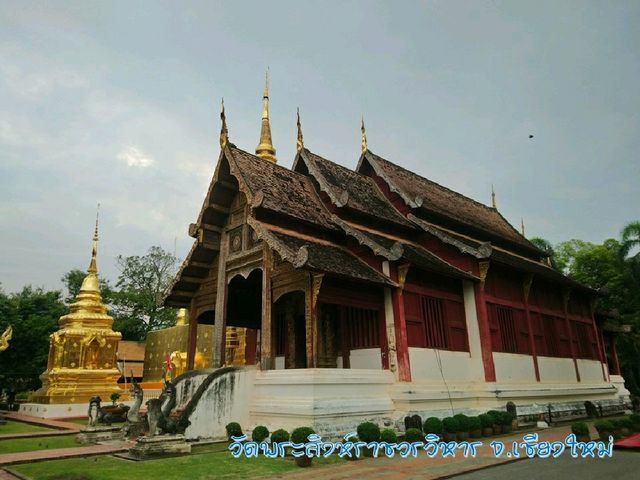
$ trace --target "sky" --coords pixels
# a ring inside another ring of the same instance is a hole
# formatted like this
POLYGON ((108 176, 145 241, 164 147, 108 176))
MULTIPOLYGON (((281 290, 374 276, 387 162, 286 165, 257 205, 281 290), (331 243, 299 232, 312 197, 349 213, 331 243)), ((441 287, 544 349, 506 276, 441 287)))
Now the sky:
POLYGON ((306 147, 331 160, 354 169, 360 154, 360 119, 364 115, 369 148, 377 154, 488 205, 493 183, 499 211, 517 228, 525 220, 527 236, 541 236, 554 243, 574 238, 597 242, 619 235, 624 223, 639 219, 640 133, 640 1, 419 1, 133 2, 37 2, 0 0, 0 282, 5 292, 19 291, 25 284, 59 289, 64 272, 88 266, 96 206, 100 202, 100 239, 98 265, 101 275, 113 281, 117 276, 116 255, 140 255, 156 244, 184 258, 192 243, 187 226, 196 219, 219 154, 219 102, 224 96, 230 141, 252 153, 259 140, 262 89, 266 67, 270 68, 271 128, 279 163, 290 168, 295 154, 297 106, 300 110, 306 147))

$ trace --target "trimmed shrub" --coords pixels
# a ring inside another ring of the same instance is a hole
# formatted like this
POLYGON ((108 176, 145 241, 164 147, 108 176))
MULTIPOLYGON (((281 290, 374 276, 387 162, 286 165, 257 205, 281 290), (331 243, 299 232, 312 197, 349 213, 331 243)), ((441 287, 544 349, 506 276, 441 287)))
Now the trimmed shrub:
POLYGON ((456 418, 452 417, 447 417, 443 419, 443 430, 444 432, 453 433, 460 431, 460 428, 459 423, 456 418))
POLYGON ((635 413, 628 416, 629 420, 634 424, 640 424, 640 414, 635 414, 635 413))
POLYGON ((458 432, 469 432, 470 428, 469 427, 469 417, 463 414, 457 414, 452 417, 458 422, 458 432))
POLYGON ((380 434, 381 436, 380 428, 375 424, 371 422, 365 422, 358 425, 357 429, 357 433, 360 440, 367 443, 372 442, 376 442, 380 441, 380 434))
POLYGON ((576 437, 585 436, 589 435, 589 430, 587 424, 583 422, 576 422, 571 424, 571 429, 572 433, 576 435, 576 437))
POLYGON ((308 427, 298 427, 291 432, 290 438, 292 443, 300 444, 301 443, 307 443, 309 435, 316 433, 312 428, 308 427))
POLYGON ((469 426, 469 431, 473 431, 480 430, 483 426, 482 422, 478 416, 472 416, 468 418, 469 426))
POLYGON ((443 427, 442 420, 436 417, 430 417, 425 420, 423 428, 423 432, 426 434, 432 434, 441 435, 443 431, 443 427))
POLYGON ((235 422, 232 422, 226 425, 226 427, 227 437, 230 441, 232 436, 239 437, 243 434, 242 429, 239 423, 235 422))
POLYGON ((380 434, 380 440, 389 444, 397 443, 397 435, 395 431, 391 429, 384 429, 380 434))
POLYGON ((598 420, 594 422, 594 426, 599 433, 602 432, 609 432, 609 433, 613 432, 616 427, 614 425, 611 421, 607 420, 598 420))
POLYGON ((406 430, 405 435, 405 441, 410 442, 418 442, 422 440, 423 440, 423 435, 421 431, 419 429, 415 428, 410 428, 406 430))
POLYGON ((259 425, 254 428, 252 432, 252 440, 256 442, 261 442, 268 438, 269 438, 269 431, 265 426, 259 425))
POLYGON ((498 421, 499 424, 505 426, 511 426, 513 421, 513 416, 511 413, 504 411, 506 412, 499 412, 498 421))
POLYGON ((623 427, 621 428, 633 428, 633 423, 630 418, 624 418, 619 420, 619 424, 623 427))
POLYGON ((289 441, 290 437, 289 433, 286 430, 282 429, 278 429, 271 433, 271 441, 274 442, 280 443, 289 441))
POLYGON ((485 413, 478 416, 479 419, 483 428, 487 428, 492 427, 493 423, 494 423, 493 418, 490 414, 486 413, 485 413))

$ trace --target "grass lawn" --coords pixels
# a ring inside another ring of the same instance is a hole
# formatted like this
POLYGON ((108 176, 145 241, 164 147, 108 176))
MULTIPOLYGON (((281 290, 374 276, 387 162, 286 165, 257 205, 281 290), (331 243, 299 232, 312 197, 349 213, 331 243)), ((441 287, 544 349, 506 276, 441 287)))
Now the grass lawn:
POLYGON ((75 441, 75 434, 63 435, 50 437, 28 438, 14 439, 0 440, 0 454, 23 452, 41 450, 61 448, 77 447, 82 446, 75 441))
MULTIPOLYGON (((269 459, 262 456, 250 459, 244 458, 234 459, 224 445, 215 444, 193 447, 193 455, 140 462, 134 462, 107 455, 83 458, 60 460, 19 465, 11 468, 35 480, 51 480, 55 479, 82 480, 144 480, 151 478, 187 479, 191 480, 252 478, 275 475, 299 469, 292 458, 269 459)), ((322 466, 346 461, 333 456, 326 459, 314 459, 312 467, 308 470, 311 477, 321 477, 320 470, 322 466)))
POLYGON ((0 435, 11 434, 24 433, 28 433, 46 431, 53 430, 46 427, 8 420, 5 425, 0 425, 0 435))

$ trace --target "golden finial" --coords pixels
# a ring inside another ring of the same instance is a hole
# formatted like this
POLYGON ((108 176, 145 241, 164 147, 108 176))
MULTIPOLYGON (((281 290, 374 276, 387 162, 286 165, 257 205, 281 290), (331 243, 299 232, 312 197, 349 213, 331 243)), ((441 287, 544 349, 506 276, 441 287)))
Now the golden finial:
POLYGON ((92 245, 92 255, 88 271, 89 274, 97 274, 97 251, 98 233, 99 211, 100 204, 98 203, 96 216, 96 220, 94 233, 92 245))
POLYGON ((256 148, 256 155, 266 160, 276 163, 277 161, 275 154, 276 152, 275 148, 273 147, 269 119, 269 94, 268 90, 269 74, 269 70, 267 69, 265 80, 265 86, 263 96, 263 101, 262 124, 261 129, 260 142, 256 148))
POLYGON ((221 148, 225 147, 228 141, 228 132, 226 122, 226 118, 224 104, 224 100, 222 97, 221 106, 221 111, 220 115, 221 121, 220 144, 221 148))
POLYGON ((364 119, 362 116, 361 127, 361 150, 363 154, 368 150, 367 143, 366 132, 364 123, 364 119))
POLYGON ((497 209, 496 196, 496 195, 493 184, 492 185, 492 191, 491 195, 492 203, 492 208, 497 209))
POLYGON ((179 308, 176 317, 176 326, 178 326, 185 325, 189 323, 188 316, 188 312, 186 308, 179 308))
POLYGON ((304 148, 303 137, 301 126, 300 116, 299 111, 299 107, 297 110, 297 141, 296 148, 297 152, 299 152, 304 148))
POLYGON ((521 233, 524 238, 525 235, 525 226, 523 218, 521 218, 521 233))

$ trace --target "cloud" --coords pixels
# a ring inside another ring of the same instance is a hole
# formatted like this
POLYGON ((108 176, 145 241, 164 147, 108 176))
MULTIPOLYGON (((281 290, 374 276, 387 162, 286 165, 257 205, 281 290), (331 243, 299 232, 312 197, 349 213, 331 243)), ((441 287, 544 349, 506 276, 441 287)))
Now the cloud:
POLYGON ((156 161, 150 156, 146 154, 140 149, 134 146, 127 146, 118 154, 117 158, 122 161, 126 162, 127 166, 131 167, 140 168, 147 168, 152 166, 156 161))

